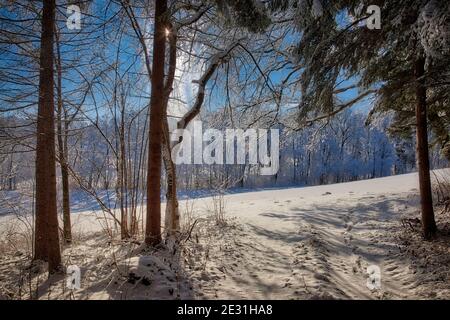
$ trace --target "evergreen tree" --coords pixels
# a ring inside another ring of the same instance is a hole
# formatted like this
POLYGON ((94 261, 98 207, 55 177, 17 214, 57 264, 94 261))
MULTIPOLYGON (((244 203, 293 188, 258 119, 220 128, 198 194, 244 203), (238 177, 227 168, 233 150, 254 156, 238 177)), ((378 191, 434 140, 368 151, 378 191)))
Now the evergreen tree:
POLYGON ((372 118, 378 112, 395 112, 402 121, 402 125, 407 127, 416 126, 417 155, 421 196, 423 233, 426 238, 432 237, 436 230, 432 204, 429 168, 427 127, 429 122, 446 150, 448 146, 448 110, 449 74, 449 4, 441 1, 430 0, 400 1, 387 0, 383 1, 328 1, 324 0, 304 1, 274 0, 271 5, 273 10, 287 10, 293 12, 293 21, 301 37, 294 52, 298 59, 299 63, 304 69, 301 76, 302 88, 302 97, 298 113, 301 121, 312 114, 326 114, 320 118, 333 115, 353 104, 339 104, 339 93, 343 92, 342 82, 349 81, 354 82, 361 91, 352 102, 358 101, 373 92, 377 98, 371 114, 372 118), (380 28, 369 28, 366 22, 381 18, 380 28), (372 5, 379 6, 381 15, 377 17, 372 5), (414 122, 404 120, 416 118, 414 122))
POLYGON ((49 272, 53 272, 57 270, 61 264, 61 256, 60 251, 58 221, 56 199, 56 171, 55 148, 54 115, 54 74, 53 70, 54 54, 53 50, 55 23, 55 0, 45 0, 43 4, 40 58, 39 93, 37 128, 36 159, 36 205, 35 249, 34 258, 38 260, 48 261, 49 265, 49 272))

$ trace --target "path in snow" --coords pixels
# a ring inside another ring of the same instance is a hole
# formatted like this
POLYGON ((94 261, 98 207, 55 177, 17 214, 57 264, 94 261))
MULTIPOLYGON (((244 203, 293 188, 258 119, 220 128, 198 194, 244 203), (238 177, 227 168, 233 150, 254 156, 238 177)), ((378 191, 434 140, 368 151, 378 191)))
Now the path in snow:
POLYGON ((244 228, 235 239, 235 252, 226 256, 222 262, 227 270, 225 278, 212 284, 203 288, 215 293, 207 298, 281 299, 310 298, 336 298, 340 299, 359 298, 416 298, 416 279, 407 262, 399 258, 399 249, 387 236, 391 228, 398 226, 400 217, 417 212, 417 174, 404 175, 364 181, 315 187, 265 191, 225 196, 227 214, 238 217, 244 228), (366 272, 368 265, 378 265, 381 270, 381 290, 370 291, 366 285, 368 276, 366 272))

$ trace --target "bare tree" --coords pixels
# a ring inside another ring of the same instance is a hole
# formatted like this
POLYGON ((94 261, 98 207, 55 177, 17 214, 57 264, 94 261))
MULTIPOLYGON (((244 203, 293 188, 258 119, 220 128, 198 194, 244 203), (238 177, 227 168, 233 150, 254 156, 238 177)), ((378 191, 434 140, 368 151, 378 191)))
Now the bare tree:
POLYGON ((62 70, 61 55, 59 34, 55 24, 56 61, 55 62, 57 74, 57 121, 56 125, 57 131, 58 155, 60 165, 62 185, 62 198, 63 220, 63 239, 65 243, 69 244, 72 240, 71 222, 70 213, 70 199, 69 180, 68 157, 68 121, 66 112, 63 109, 62 84, 62 70))

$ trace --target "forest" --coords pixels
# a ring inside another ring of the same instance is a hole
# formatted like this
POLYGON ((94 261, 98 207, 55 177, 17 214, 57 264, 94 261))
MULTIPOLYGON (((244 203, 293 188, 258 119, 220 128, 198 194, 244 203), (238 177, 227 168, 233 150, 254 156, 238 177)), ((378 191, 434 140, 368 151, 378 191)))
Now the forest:
POLYGON ((450 293, 450 65, 450 2, 437 0, 17 0, 0 0, 0 300, 213 300, 217 299, 254 300, 450 299, 450 293))

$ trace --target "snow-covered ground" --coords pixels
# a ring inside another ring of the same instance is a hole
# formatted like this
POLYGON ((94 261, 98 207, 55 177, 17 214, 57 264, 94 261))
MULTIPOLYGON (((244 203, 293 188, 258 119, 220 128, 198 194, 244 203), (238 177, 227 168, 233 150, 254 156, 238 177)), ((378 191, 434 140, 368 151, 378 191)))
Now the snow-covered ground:
MULTIPOLYGON (((422 292, 421 280, 425 277, 431 278, 426 269, 421 270, 403 255, 393 235, 399 228, 401 218, 413 218, 418 216, 417 173, 370 180, 324 186, 265 191, 225 196, 227 214, 238 217, 243 229, 239 238, 235 239, 239 252, 225 258, 230 268, 223 279, 215 283, 214 289, 218 298, 267 298, 272 299, 289 298, 407 298, 422 297, 426 294, 449 297, 450 278, 443 279, 445 289, 438 292, 422 292), (367 286, 367 269, 369 265, 379 266, 381 273, 381 290, 370 290, 367 286)), ((449 266, 450 252, 448 246, 441 263, 449 266)), ((427 260, 432 252, 424 252, 423 259, 427 260)))
MULTIPOLYGON (((121 258, 117 251, 113 260, 109 259, 110 245, 102 247, 96 239, 72 245, 69 256, 83 255, 82 261, 103 261, 103 271, 92 272, 85 266, 85 288, 78 292, 79 298, 169 298, 177 296, 181 298, 235 299, 311 299, 324 298, 347 299, 373 299, 450 298, 450 243, 448 233, 448 215, 438 215, 439 227, 448 234, 440 234, 440 240, 425 243, 419 236, 419 226, 413 218, 419 217, 418 180, 416 173, 377 179, 323 186, 274 190, 225 195, 223 199, 228 223, 219 227, 211 223, 193 229, 192 238, 184 244, 176 268, 168 255, 160 252, 151 254, 138 251, 139 243, 121 258), (371 290, 367 285, 369 267, 381 270, 381 287, 371 290), (117 266, 120 276, 110 270, 117 266), (125 274, 124 283, 117 280, 125 274), (130 280, 130 274, 140 281, 130 280)), ((102 215, 87 212, 74 215, 74 228, 86 234, 103 231, 104 220, 102 215)), ((207 197, 180 203, 181 213, 188 207, 194 212, 192 219, 211 216, 213 199, 207 197)), ((12 217, 1 217, 0 224, 5 227, 12 217)), ((447 172, 438 171, 437 176, 447 172)))

